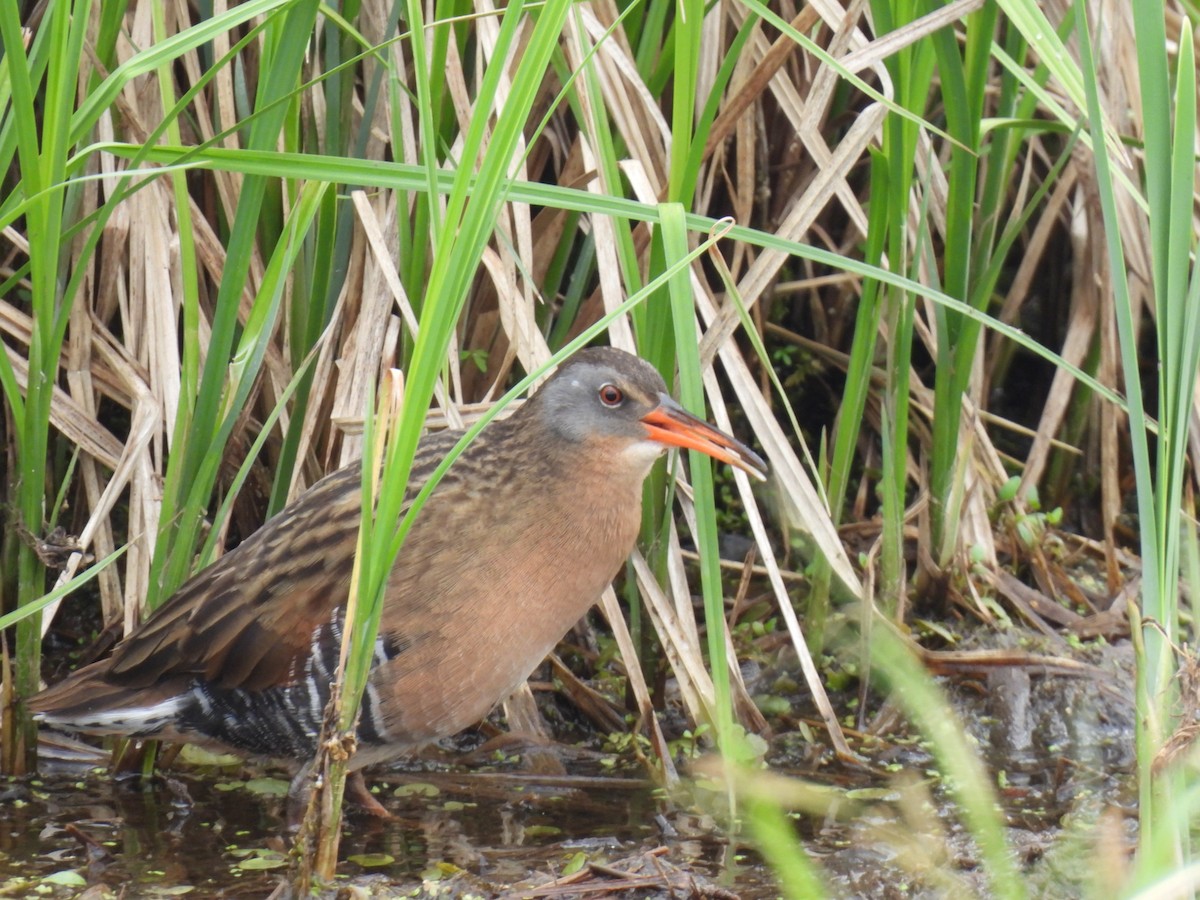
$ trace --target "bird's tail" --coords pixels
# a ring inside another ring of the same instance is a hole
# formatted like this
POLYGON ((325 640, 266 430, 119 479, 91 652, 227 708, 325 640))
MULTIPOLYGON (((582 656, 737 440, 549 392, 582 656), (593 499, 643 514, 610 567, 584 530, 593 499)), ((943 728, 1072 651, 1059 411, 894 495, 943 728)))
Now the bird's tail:
POLYGON ((158 737, 167 735, 184 700, 184 686, 170 681, 147 688, 132 690, 127 686, 114 684, 103 677, 108 663, 104 661, 80 669, 64 680, 31 698, 29 704, 37 721, 68 730, 96 734, 116 734, 140 737, 158 737))

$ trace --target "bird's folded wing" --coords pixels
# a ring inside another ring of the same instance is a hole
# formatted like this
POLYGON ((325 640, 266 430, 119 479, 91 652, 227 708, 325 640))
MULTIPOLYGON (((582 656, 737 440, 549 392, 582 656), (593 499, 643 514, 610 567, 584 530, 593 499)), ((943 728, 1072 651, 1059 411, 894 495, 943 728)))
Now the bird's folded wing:
MULTIPOLYGON (((304 662, 314 650, 328 651, 314 643, 335 640, 336 631, 327 627, 347 601, 360 520, 361 467, 354 462, 324 478, 236 548, 186 582, 147 622, 119 645, 102 673, 106 683, 143 690, 168 680, 199 677, 218 687, 257 690, 288 684, 300 677, 304 662)), ((409 494, 422 484, 458 438, 459 433, 443 432, 424 437, 413 465, 409 494)))
POLYGON ((327 477, 233 550, 189 580, 145 624, 116 648, 105 679, 132 688, 145 688, 173 676, 199 676, 219 687, 256 690, 288 683, 297 675, 297 663, 311 652, 314 633, 347 599, 359 518, 359 467, 351 465, 327 477))

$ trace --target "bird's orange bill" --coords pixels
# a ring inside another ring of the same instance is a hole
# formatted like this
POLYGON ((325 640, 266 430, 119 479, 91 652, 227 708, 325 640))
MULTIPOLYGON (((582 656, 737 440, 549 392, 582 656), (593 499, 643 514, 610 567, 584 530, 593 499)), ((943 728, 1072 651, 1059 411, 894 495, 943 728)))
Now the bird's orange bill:
POLYGON ((690 414, 669 397, 662 395, 660 405, 641 418, 651 440, 667 445, 696 450, 721 461, 739 468, 758 480, 765 480, 767 466, 759 456, 740 442, 702 420, 690 414))

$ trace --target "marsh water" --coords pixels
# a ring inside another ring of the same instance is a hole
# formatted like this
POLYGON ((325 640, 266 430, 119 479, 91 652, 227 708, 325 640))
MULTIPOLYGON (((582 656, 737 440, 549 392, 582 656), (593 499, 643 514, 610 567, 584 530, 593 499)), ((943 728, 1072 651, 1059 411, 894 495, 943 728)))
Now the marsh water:
MULTIPOLYGON (((449 755, 370 775, 371 789, 394 817, 386 820, 351 812, 345 824, 336 896, 777 897, 780 890, 752 848, 727 834, 722 792, 695 784, 669 798, 642 777, 634 760, 592 753, 573 755, 565 777, 525 775, 518 755, 465 766, 449 755)), ((242 765, 184 767, 153 779, 113 778, 86 762, 48 761, 39 777, 0 784, 0 897, 267 897, 277 889, 287 868, 286 773, 242 765)), ((1035 666, 1007 666, 940 679, 995 779, 1009 826, 1009 841, 1035 896, 1080 897, 1118 874, 1135 835, 1130 651, 1126 645, 1092 648, 1085 665, 1068 675, 1035 666)), ((773 771, 790 773, 821 789, 819 806, 795 817, 797 831, 833 895, 856 897, 932 897, 988 894, 975 847, 954 812, 953 791, 943 783, 927 748, 899 722, 889 728, 885 703, 872 722, 874 734, 847 731, 861 762, 835 760, 803 713, 803 699, 785 697, 794 712, 779 719, 767 756, 773 771)))
MULTIPOLYGON (((708 816, 669 809, 649 784, 639 779, 573 776, 550 778, 498 772, 431 771, 382 773, 368 782, 394 818, 387 820, 351 811, 344 828, 339 875, 345 886, 377 896, 495 896, 532 888, 587 863, 622 868, 642 854, 660 861, 717 896, 736 881, 743 896, 773 896, 776 892, 759 864, 738 862, 708 816)), ((111 779, 101 771, 71 771, 56 765, 35 780, 9 782, 5 787, 3 835, 0 839, 0 892, 7 896, 74 896, 90 888, 93 896, 143 896, 266 897, 274 891, 287 867, 288 836, 284 832, 286 777, 245 768, 174 773, 168 777, 111 779)))

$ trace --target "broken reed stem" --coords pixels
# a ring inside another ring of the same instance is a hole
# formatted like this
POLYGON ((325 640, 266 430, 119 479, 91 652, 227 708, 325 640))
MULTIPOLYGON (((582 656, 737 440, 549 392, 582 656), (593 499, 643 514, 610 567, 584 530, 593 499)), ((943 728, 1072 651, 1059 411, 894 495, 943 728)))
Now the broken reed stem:
POLYGON ((342 807, 348 762, 355 749, 354 733, 342 731, 339 727, 342 711, 342 687, 339 679, 334 682, 326 709, 316 755, 306 768, 307 779, 298 777, 293 789, 304 789, 303 781, 308 780, 305 814, 292 849, 293 863, 293 896, 309 896, 314 886, 332 882, 335 874, 339 848, 342 807))
POLYGON ((375 517, 375 502, 387 456, 386 451, 398 422, 403 399, 403 373, 395 369, 384 373, 377 406, 373 395, 368 397, 367 409, 376 411, 365 419, 363 466, 371 481, 363 484, 363 512, 345 614, 338 670, 326 709, 316 753, 308 768, 311 780, 305 816, 293 848, 296 866, 293 887, 295 895, 308 895, 314 882, 327 884, 333 880, 337 863, 347 766, 356 749, 356 730, 360 700, 370 669, 364 663, 372 656, 379 622, 379 592, 392 565, 373 566, 363 586, 364 568, 369 562, 366 550, 374 545, 375 532, 382 527, 389 534, 395 523, 380 523, 375 517), (360 599, 366 594, 377 601, 360 610, 360 599))

